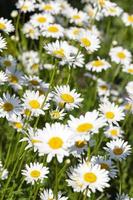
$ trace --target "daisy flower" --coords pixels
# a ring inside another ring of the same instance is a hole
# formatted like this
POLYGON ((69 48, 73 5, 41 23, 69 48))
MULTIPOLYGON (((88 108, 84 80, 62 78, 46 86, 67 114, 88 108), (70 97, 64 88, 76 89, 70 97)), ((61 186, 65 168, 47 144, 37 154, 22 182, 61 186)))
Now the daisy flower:
POLYGON ((114 16, 112 17, 116 16, 120 16, 123 10, 115 3, 113 2, 107 1, 106 4, 107 5, 103 8, 102 12, 103 12, 105 16, 114 16))
POLYGON ((122 16, 122 19, 126 27, 127 26, 132 26, 133 28, 133 14, 124 13, 122 16))
POLYGON ((108 153, 112 159, 115 159, 121 161, 127 157, 131 152, 131 145, 128 145, 128 142, 126 142, 123 140, 118 138, 116 139, 111 141, 106 144, 106 148, 105 146, 104 148, 108 153))
POLYGON ((84 29, 77 27, 70 27, 70 28, 65 30, 65 35, 71 40, 77 40, 84 29))
POLYGON ((44 27, 48 24, 53 22, 53 17, 51 15, 44 13, 38 13, 40 14, 35 13, 35 14, 31 16, 31 21, 30 19, 31 24, 32 24, 36 27, 44 27))
POLYGON ((7 48, 6 45, 7 44, 5 40, 1 35, 0 33, 0 52, 4 51, 3 50, 7 48))
MULTIPOLYGON (((24 93, 22 100, 23 102, 23 106, 26 110, 27 109, 31 112, 31 116, 39 116, 40 114, 44 114, 44 110, 48 109, 49 105, 46 101, 46 103, 44 106, 43 104, 45 97, 44 95, 39 95, 39 91, 35 91, 37 92, 28 90, 24 93)), ((49 99, 50 98, 47 98, 47 102, 49 99)))
POLYGON ((0 72, 0 85, 4 85, 8 80, 8 78, 5 72, 1 71, 0 72))
POLYGON ((54 100, 57 104, 58 105, 61 107, 65 107, 65 109, 70 110, 75 109, 73 108, 78 108, 83 100, 80 96, 81 95, 77 93, 75 89, 71 90, 70 91, 70 87, 69 85, 65 85, 63 86, 59 86, 55 87, 55 92, 53 92, 54 98, 54 100))
POLYGON ((82 32, 78 39, 78 42, 79 40, 81 46, 85 48, 89 53, 93 53, 93 52, 98 50, 100 47, 100 42, 99 38, 95 35, 91 34, 91 32, 89 31, 86 31, 82 32))
POLYGON ((31 12, 35 10, 35 0, 18 0, 17 4, 16 2, 16 7, 23 13, 31 12))
POLYGON ((53 120, 62 120, 66 114, 64 111, 66 111, 64 109, 60 110, 57 108, 54 110, 50 111, 50 115, 53 120))
POLYGON ((100 97, 103 96, 109 96, 110 92, 110 85, 101 79, 98 79, 97 84, 97 88, 98 94, 100 97))
POLYGON ((43 200, 67 200, 68 198, 62 195, 63 194, 59 191, 57 195, 57 198, 55 197, 52 190, 50 189, 45 189, 40 195, 40 199, 43 200))
POLYGON ((11 22, 11 20, 4 19, 3 17, 1 18, 0 19, 0 30, 6 33, 9 33, 14 31, 14 27, 11 22))
POLYGON ((131 198, 126 194, 117 194, 116 200, 133 200, 133 198, 131 198))
POLYGON ((91 158, 91 162, 95 165, 96 164, 100 165, 101 169, 105 169, 106 170, 109 172, 109 175, 111 178, 115 178, 117 175, 118 170, 116 168, 113 164, 112 160, 108 159, 104 158, 106 157, 100 156, 94 156, 91 158))
MULTIPOLYGON (((109 183, 108 185, 109 179, 109 174, 107 170, 103 169, 101 169, 100 165, 89 163, 83 162, 85 163, 80 164, 75 168, 72 170, 71 168, 71 174, 69 174, 69 178, 74 181, 77 181, 77 177, 78 177, 81 183, 84 187, 84 189, 89 188, 92 192, 96 192, 96 190, 102 192, 104 188, 109 187, 109 183)), ((69 184, 70 186, 70 181, 69 184)), ((71 186, 73 187, 72 184, 71 186)))
POLYGON ((132 81, 128 82, 128 83, 126 87, 126 90, 129 95, 131 94, 132 96, 133 92, 133 81, 132 81))
POLYGON ((27 165, 27 163, 24 170, 22 170, 22 175, 25 176, 25 180, 27 183, 31 183, 33 185, 35 182, 40 181, 42 182, 46 177, 47 179, 47 175, 49 172, 49 170, 46 166, 45 168, 41 162, 41 164, 37 162, 38 163, 30 163, 30 165, 27 165))
POLYGON ((74 138, 78 138, 79 140, 82 139, 89 140, 92 134, 97 133, 98 133, 99 129, 105 125, 105 120, 102 119, 104 118, 99 118, 99 112, 98 112, 95 110, 91 112, 87 112, 84 116, 82 115, 78 118, 73 117, 71 114, 70 119, 68 122, 68 125, 72 131, 73 132, 73 136, 74 138))
POLYGON ((45 37, 50 37, 60 39, 58 38, 63 37, 64 33, 64 30, 62 26, 58 24, 50 24, 45 27, 44 28, 43 32, 42 30, 42 35, 45 37))
POLYGON ((38 149, 39 155, 41 156, 45 156, 43 155, 47 154, 47 162, 49 162, 53 159, 52 158, 56 156, 58 161, 61 162, 59 163, 63 162, 63 160, 64 156, 68 156, 69 155, 68 148, 69 143, 69 139, 71 135, 71 131, 64 125, 59 123, 55 123, 51 125, 47 123, 44 129, 43 130, 44 136, 43 134, 40 138, 39 133, 37 139, 42 141, 41 143, 37 143, 36 145, 38 149))
POLYGON ((110 56, 112 61, 118 64, 122 64, 125 65, 130 63, 131 61, 131 53, 127 50, 122 47, 118 46, 119 47, 115 47, 111 48, 110 52, 109 53, 110 56))
POLYGON ((0 65, 5 68, 11 67, 15 67, 16 65, 16 59, 11 55, 5 55, 4 57, 0 57, 0 65))
POLYGON ((37 40, 39 38, 40 34, 38 28, 33 26, 31 23, 28 22, 24 24, 23 28, 23 32, 26 36, 27 38, 36 39, 37 40))
POLYGON ((129 74, 133 75, 133 64, 129 64, 125 66, 123 66, 123 71, 129 74))
POLYGON ((125 115, 124 114, 124 108, 120 107, 119 106, 114 104, 114 103, 109 102, 109 101, 106 97, 100 105, 99 111, 101 112, 101 116, 109 123, 113 123, 117 125, 119 121, 123 120, 125 115))
POLYGON ((90 62, 86 64, 86 68, 89 70, 93 71, 100 72, 103 70, 106 70, 112 66, 106 61, 104 60, 106 59, 102 59, 98 58, 100 59, 96 60, 90 62))
POLYGON ((77 9, 71 9, 71 12, 67 13, 69 14, 68 17, 70 18, 70 22, 76 24, 74 25, 82 26, 83 24, 88 22, 88 17, 86 13, 82 11, 78 11, 77 9))
POLYGON ((45 13, 54 14, 52 15, 58 14, 59 14, 59 13, 61 9, 60 4, 58 2, 50 1, 47 3, 42 2, 38 5, 38 9, 41 11, 44 11, 45 13))
POLYGON ((9 119, 15 115, 16 117, 16 115, 20 115, 20 114, 22 110, 22 109, 19 98, 14 95, 12 96, 11 97, 9 93, 4 93, 3 96, 3 98, 0 98, 0 117, 4 118, 5 116, 8 120, 9 119))
POLYGON ((115 139, 119 137, 122 137, 123 132, 119 126, 114 126, 112 125, 110 126, 106 129, 104 133, 106 137, 110 138, 115 139))
POLYGON ((13 116, 13 117, 9 119, 9 122, 13 128, 17 130, 18 132, 23 131, 24 123, 22 118, 21 115, 19 116, 13 116))

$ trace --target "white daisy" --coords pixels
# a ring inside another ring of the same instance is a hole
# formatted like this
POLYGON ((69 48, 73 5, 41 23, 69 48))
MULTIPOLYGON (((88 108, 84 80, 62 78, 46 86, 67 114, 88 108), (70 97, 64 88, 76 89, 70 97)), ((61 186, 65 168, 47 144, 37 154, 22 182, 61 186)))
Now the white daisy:
POLYGON ((18 0, 17 4, 16 2, 16 7, 22 12, 24 13, 31 12, 35 10, 35 0, 18 0))
POLYGON ((117 194, 116 200, 133 200, 133 198, 131 198, 126 194, 117 194))
POLYGON ((127 26, 132 26, 133 28, 133 14, 124 13, 122 16, 122 19, 126 27, 127 26))
POLYGON ((26 36, 28 38, 34 39, 38 39, 40 35, 38 28, 33 26, 31 23, 28 22, 24 24, 23 28, 23 32, 26 36))
POLYGON ((95 60, 90 62, 86 64, 86 68, 89 70, 93 71, 100 72, 103 70, 106 70, 112 66, 106 61, 104 60, 106 59, 102 59, 98 58, 98 60, 95 60))
POLYGON ((0 19, 0 30, 6 33, 9 33, 14 31, 14 26, 12 24, 11 20, 4 19, 3 17, 1 18, 0 19))
POLYGON ((30 21, 32 25, 33 23, 33 26, 38 27, 44 27, 48 24, 53 22, 53 17, 51 15, 44 13, 38 13, 40 14, 35 13, 35 14, 31 16, 31 20, 30 21))
POLYGON ((41 143, 37 143, 36 145, 38 149, 39 155, 41 156, 45 156, 43 155, 47 154, 47 162, 49 162, 51 161, 53 157, 57 156, 57 159, 60 163, 64 161, 63 160, 64 156, 68 156, 69 155, 68 148, 69 143, 69 139, 71 135, 71 131, 66 126, 59 123, 56 123, 51 125, 47 123, 44 129, 43 130, 44 135, 40 136, 38 133, 38 138, 36 139, 42 141, 41 143))
POLYGON ((126 142, 123 140, 118 138, 115 140, 113 140, 107 143, 106 145, 107 146, 103 148, 108 152, 108 153, 112 159, 115 159, 121 161, 127 157, 131 152, 131 145, 128 145, 128 142, 126 142))
POLYGON ((131 53, 127 50, 122 47, 118 46, 119 47, 115 47, 111 48, 110 52, 109 53, 110 56, 112 61, 118 64, 122 64, 125 65, 130 63, 131 61, 131 53))
POLYGON ((0 52, 1 52, 8 47, 6 47, 7 44, 5 40, 1 35, 0 33, 0 52))
POLYGON ((114 104, 114 103, 109 102, 109 101, 106 97, 100 105, 100 108, 99 109, 101 113, 101 116, 109 123, 113 123, 117 125, 117 121, 118 122, 124 119, 124 108, 114 104))
POLYGON ((0 57, 0 65, 5 68, 11 67, 15 67, 16 65, 16 59, 11 55, 5 55, 4 57, 0 57))
POLYGON ((42 35, 46 37, 50 37, 60 39, 58 38, 63 37, 64 33, 64 30, 62 26, 58 24, 50 24, 45 27, 44 28, 43 32, 42 30, 42 35))
POLYGON ((122 70, 127 73, 133 75, 133 64, 129 64, 125 66, 123 66, 122 70))
POLYGON ((65 85, 63 86, 59 86, 55 87, 55 92, 53 92, 54 97, 54 101, 60 106, 66 108, 67 110, 71 110, 75 108, 78 108, 83 100, 80 96, 81 95, 77 93, 75 89, 71 90, 70 91, 70 87, 69 85, 65 85))
POLYGON ((69 13, 68 14, 69 19, 70 17, 70 22, 76 24, 74 25, 82 26, 83 24, 88 22, 88 17, 86 13, 82 11, 78 11, 75 7, 75 9, 71 9, 69 13))
POLYGON ((78 118, 73 117, 71 114, 70 119, 68 122, 68 125, 72 131, 73 133, 73 137, 77 139, 78 138, 80 140, 86 139, 84 140, 89 140, 92 134, 97 133, 98 133, 99 129, 105 125, 105 120, 102 120, 104 119, 99 117, 99 112, 98 112, 95 110, 91 112, 87 112, 84 116, 82 115, 78 118))
POLYGON ((62 195, 62 194, 59 190, 57 197, 57 199, 53 193, 53 191, 51 189, 47 190, 49 189, 45 189, 40 195, 41 200, 67 200, 68 198, 62 195))
POLYGON ((120 16, 123 10, 115 3, 113 2, 108 1, 107 0, 106 5, 103 9, 102 12, 103 12, 105 16, 120 16))
POLYGON ((0 72, 0 85, 4 85, 8 80, 8 78, 5 72, 1 71, 0 72))
POLYGON ((31 183, 33 185, 35 182, 40 181, 42 182, 44 179, 45 178, 47 178, 47 174, 49 173, 49 169, 48 168, 43 166, 43 164, 41 164, 37 162, 38 163, 30 163, 30 165, 27 165, 27 163, 24 170, 22 170, 22 175, 25 176, 25 180, 27 183, 31 183))
POLYGON ((104 132, 105 136, 109 138, 115 139, 119 137, 122 137, 123 131, 122 132, 121 127, 117 126, 114 126, 112 125, 108 127, 104 132))
POLYGON ((60 110, 58 109, 60 108, 56 108, 55 110, 50 111, 50 115, 53 120, 62 120, 66 114, 64 111, 66 111, 64 109, 60 110))
POLYGON ((60 4, 58 2, 50 1, 47 3, 41 2, 38 6, 38 7, 40 11, 44 11, 46 13, 55 14, 53 15, 58 14, 59 14, 59 13, 61 10, 60 4))
POLYGON ((0 98, 0 117, 4 118, 5 116, 8 120, 9 119, 15 115, 16 117, 16 115, 20 115, 20 114, 22 110, 22 109, 19 98, 14 95, 12 96, 8 93, 5 94, 4 92, 3 97, 4 98, 0 98))

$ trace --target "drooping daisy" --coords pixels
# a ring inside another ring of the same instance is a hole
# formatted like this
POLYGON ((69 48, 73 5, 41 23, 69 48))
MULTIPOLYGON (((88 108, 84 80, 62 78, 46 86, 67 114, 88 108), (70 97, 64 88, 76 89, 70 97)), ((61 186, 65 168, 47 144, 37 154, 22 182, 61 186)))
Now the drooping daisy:
POLYGON ((41 162, 41 164, 37 162, 38 163, 30 163, 30 165, 27 165, 27 163, 24 170, 22 170, 22 175, 25 176, 25 180, 27 183, 31 183, 33 185, 35 182, 40 181, 42 182, 44 179, 45 178, 47 178, 47 174, 49 173, 49 170, 46 166, 45 168, 41 162))
POLYGON ((47 3, 41 2, 38 6, 38 7, 40 11, 44 11, 46 13, 54 14, 54 15, 59 13, 61 9, 60 4, 58 2, 50 1, 47 3))
POLYGON ((18 0, 17 4, 16 2, 16 7, 22 12, 24 13, 31 12, 35 10, 35 0, 18 0))
POLYGON ((69 85, 66 85, 62 86, 58 86, 55 88, 55 92, 52 93, 56 96, 54 96, 54 100, 58 105, 67 109, 67 110, 71 110, 75 108, 77 108, 81 105, 79 104, 84 100, 79 96, 81 95, 77 93, 75 89, 71 90, 70 91, 70 87, 69 85))
POLYGON ((6 33, 9 33, 14 31, 14 27, 11 22, 11 20, 4 19, 3 17, 1 18, 0 19, 0 30, 6 33))
POLYGON ((0 85, 3 85, 7 82, 8 78, 6 74, 7 73, 5 73, 2 71, 0 71, 0 85))
MULTIPOLYGON (((69 174, 69 179, 74 180, 72 181, 77 181, 79 177, 80 183, 84 186, 84 190, 85 188, 89 188, 92 192, 95 192, 97 190, 101 192, 102 192, 104 188, 109 187, 109 183, 108 185, 109 179, 109 174, 107 170, 103 169, 101 169, 100 165, 95 165, 91 163, 87 163, 85 162, 81 164, 80 164, 75 168, 72 170, 71 168, 71 174, 69 174)), ((69 184, 70 186, 70 181, 69 184)), ((73 187, 72 184, 71 186, 73 187)))
POLYGON ((122 64, 125 65, 130 63, 131 61, 131 53, 127 50, 122 47, 118 46, 119 47, 115 47, 111 48, 110 52, 109 53, 110 56, 112 61, 118 64, 122 64))
POLYGON ((68 198, 62 195, 62 194, 59 190, 57 197, 57 199, 53 193, 53 191, 51 189, 47 190, 49 189, 45 189, 40 195, 41 200, 67 200, 68 198))
POLYGON ((36 145, 38 149, 39 155, 42 156, 46 154, 47 154, 47 162, 49 162, 53 159, 52 158, 56 156, 58 161, 61 162, 63 161, 64 156, 68 156, 69 155, 68 148, 69 143, 69 139, 71 136, 71 131, 64 125, 59 123, 55 123, 51 125, 47 123, 44 129, 43 128, 44 135, 41 136, 41 139, 38 133, 38 140, 39 140, 43 141, 41 143, 37 143, 36 145))
POLYGON ((60 108, 56 108, 55 110, 50 111, 50 115, 53 120, 62 120, 66 114, 64 111, 66 111, 64 109, 60 110, 58 109, 60 108))
POLYGON ((40 12, 39 14, 35 13, 35 14, 31 16, 31 21, 30 19, 31 24, 32 24, 36 27, 44 27, 48 24, 53 22, 53 17, 51 15, 43 13, 41 14, 40 12))
MULTIPOLYGON (((45 97, 44 95, 39 95, 39 91, 35 91, 37 92, 33 91, 27 90, 24 94, 22 99, 24 108, 29 110, 31 112, 31 116, 39 116, 40 114, 44 114, 44 110, 48 109, 49 105, 46 101, 45 105, 43 105, 43 104, 45 97)), ((47 101, 49 100, 48 98, 47 101)))
POLYGON ((58 24, 50 24, 45 27, 44 28, 43 33, 42 31, 42 35, 46 37, 50 37, 60 39, 58 38, 63 37, 64 33, 64 30, 62 26, 58 24))
POLYGON ((34 39, 38 39, 40 35, 40 33, 37 27, 35 27, 30 23, 28 22, 24 24, 23 28, 23 32, 26 36, 28 38, 34 39))
POLYGON ((75 118, 72 116, 70 116, 70 120, 68 121, 68 125, 72 131, 73 132, 73 136, 74 138, 78 138, 80 140, 84 140, 82 139, 89 140, 91 135, 91 134, 98 133, 98 130, 105 125, 105 120, 102 120, 104 119, 99 117, 99 113, 95 110, 91 112, 87 112, 84 116, 82 114, 79 118, 75 118))
POLYGON ((99 38, 95 35, 91 34, 91 32, 89 31, 85 31, 83 32, 82 32, 78 39, 79 41, 81 46, 86 48, 86 50, 90 53, 91 53, 98 50, 100 47, 100 42, 99 38))
POLYGON ((7 48, 6 45, 7 44, 5 40, 1 35, 0 33, 0 52, 4 51, 3 50, 7 48))
POLYGON ((128 145, 128 142, 125 142, 124 140, 117 138, 118 139, 114 140, 111 141, 106 144, 106 147, 103 148, 107 151, 111 158, 121 161, 127 157, 131 152, 131 145, 128 145))
POLYGON ((5 116, 8 120, 9 119, 15 115, 16 117, 16 115, 20 115, 20 114, 22 110, 22 106, 21 106, 19 98, 18 97, 17 98, 15 94, 12 96, 8 93, 5 94, 4 92, 3 97, 4 98, 0 98, 0 117, 4 118, 5 116))
POLYGON ((100 72, 103 70, 106 70, 112 66, 106 61, 104 60, 106 59, 102 59, 98 58, 100 59, 96 60, 90 62, 86 64, 86 68, 89 70, 93 71, 100 72))
POLYGON ((101 113, 101 116, 109 123, 111 123, 118 124, 116 123, 124 119, 124 108, 114 104, 114 103, 109 102, 109 101, 106 97, 100 105, 100 108, 99 109, 101 113))
POLYGON ((91 158, 91 162, 94 164, 96 164, 100 165, 101 169, 104 169, 108 171, 109 172, 109 176, 112 178, 115 178, 117 175, 118 170, 116 168, 114 165, 115 164, 111 161, 113 160, 107 159, 105 157, 101 156, 94 156, 91 158))
POLYGON ((125 66, 123 66, 122 70, 123 68, 123 71, 129 74, 133 75, 133 64, 129 64, 125 66))
POLYGON ((18 132, 23 131, 24 123, 23 119, 22 119, 21 115, 19 116, 13 116, 13 117, 9 119, 9 122, 13 128, 17 130, 18 132))
POLYGON ((122 17, 123 23, 124 21, 125 26, 132 26, 133 28, 133 14, 124 13, 122 17))
POLYGON ((108 127, 108 129, 106 129, 104 133, 106 136, 106 137, 114 139, 121 137, 122 137, 123 132, 119 126, 114 126, 110 125, 112 126, 108 127))

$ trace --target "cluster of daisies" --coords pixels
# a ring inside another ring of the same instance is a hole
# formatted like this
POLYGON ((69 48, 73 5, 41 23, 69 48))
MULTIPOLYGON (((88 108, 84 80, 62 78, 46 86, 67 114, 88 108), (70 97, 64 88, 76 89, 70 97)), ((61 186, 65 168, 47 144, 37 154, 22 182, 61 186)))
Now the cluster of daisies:
MULTIPOLYGON (((132 152, 131 144, 126 139, 124 128, 127 117, 133 113, 133 82, 131 78, 133 74, 132 53, 115 40, 111 41, 110 48, 104 57, 96 53, 103 48, 102 44, 104 41, 104 30, 98 28, 95 24, 99 23, 105 19, 116 18, 122 22, 122 26, 126 28, 133 27, 133 14, 127 13, 115 3, 108 0, 82 0, 83 7, 82 11, 74 8, 65 0, 48 1, 38 0, 19 0, 16 4, 17 10, 12 11, 11 16, 15 23, 2 17, 0 20, 0 51, 2 52, 0 56, 0 85, 1 89, 0 96, 0 118, 6 119, 6 123, 16 131, 14 132, 20 136, 18 142, 25 153, 16 161, 15 168, 19 162, 21 159, 20 170, 20 175, 25 181, 20 184, 19 188, 23 188, 23 184, 34 186, 36 190, 34 199, 49 200, 62 200, 81 199, 86 200, 92 197, 97 193, 101 195, 98 199, 110 198, 109 194, 105 192, 107 188, 111 187, 112 182, 121 178, 121 164, 132 152), (87 98, 82 91, 82 84, 78 87, 74 77, 78 79, 77 70, 81 76, 82 80, 88 80, 90 84, 86 86, 86 93, 90 93, 87 98), (119 90, 119 83, 114 85, 116 78, 119 74, 126 75, 130 79, 123 83, 124 92, 119 90), (85 112, 84 108, 85 101, 91 101, 91 89, 96 91, 94 103, 93 107, 86 106, 85 112), (24 154, 29 154, 32 152, 35 157, 28 164, 26 162, 24 154), (114 75, 110 78, 110 71, 114 75), (64 187, 59 187, 61 182, 64 187), (55 180, 55 184, 51 183, 55 180)), ((11 146, 9 148, 5 164, 0 163, 0 175, 1 185, 4 189, 2 194, 6 193, 15 169, 11 171, 6 168, 11 146), (6 189, 4 186, 6 181, 6 189)), ((132 200, 125 191, 121 191, 121 183, 116 189, 115 200, 132 200)))

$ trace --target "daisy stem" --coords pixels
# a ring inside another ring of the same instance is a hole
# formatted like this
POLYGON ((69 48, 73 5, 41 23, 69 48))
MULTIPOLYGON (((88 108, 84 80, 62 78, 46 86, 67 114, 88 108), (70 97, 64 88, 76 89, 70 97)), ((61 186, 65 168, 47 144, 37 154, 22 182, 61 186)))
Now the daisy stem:
POLYGON ((55 181, 54 194, 56 198, 56 200, 58 200, 58 177, 57 166, 58 162, 57 164, 57 158, 55 158, 55 181))
POLYGON ((72 69, 69 65, 69 71, 66 83, 67 86, 69 83, 72 71, 72 69))
POLYGON ((121 195, 122 191, 122 179, 121 166, 120 162, 118 162, 119 176, 119 195, 121 195))
MULTIPOLYGON (((51 90, 52 84, 53 86, 53 81, 55 76, 57 65, 58 64, 55 64, 51 77, 49 87, 44 100, 42 104, 41 108, 43 108, 46 102, 48 96, 51 90)), ((34 131, 37 126, 40 118, 40 115, 39 115, 36 120, 34 126, 34 131)))
POLYGON ((85 192, 83 199, 84 200, 88 199, 87 198, 87 195, 88 189, 86 189, 85 192))

